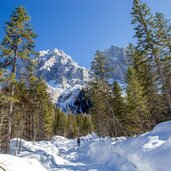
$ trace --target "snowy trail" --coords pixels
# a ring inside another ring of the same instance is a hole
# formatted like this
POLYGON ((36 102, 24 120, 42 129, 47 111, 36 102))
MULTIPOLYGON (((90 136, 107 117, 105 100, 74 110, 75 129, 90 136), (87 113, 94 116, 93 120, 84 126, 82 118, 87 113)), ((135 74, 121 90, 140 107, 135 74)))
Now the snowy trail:
MULTIPOLYGON (((170 159, 171 157, 171 121, 165 122, 158 125, 151 131, 145 134, 140 135, 136 137, 128 138, 117 138, 117 142, 115 139, 105 137, 100 139, 94 134, 83 137, 81 137, 81 143, 80 147, 77 147, 76 139, 69 139, 59 136, 55 136, 49 141, 40 141, 35 143, 23 140, 21 141, 22 147, 20 153, 18 157, 10 155, 6 155, 0 154, 0 166, 5 168, 9 171, 77 171, 170 171, 171 165, 170 159)), ((11 141, 11 154, 14 154, 14 151, 16 151, 16 138, 11 141)))
POLYGON ((86 156, 86 152, 87 152, 90 145, 91 143, 92 145, 93 140, 86 141, 81 143, 82 144, 78 147, 76 143, 76 139, 75 141, 71 141, 70 143, 66 144, 65 145, 64 149, 63 146, 58 146, 60 153, 60 157, 64 159, 63 160, 67 161, 67 162, 63 164, 58 166, 57 168, 51 169, 48 171, 116 171, 110 168, 106 168, 108 167, 98 164, 98 165, 96 164, 86 156))

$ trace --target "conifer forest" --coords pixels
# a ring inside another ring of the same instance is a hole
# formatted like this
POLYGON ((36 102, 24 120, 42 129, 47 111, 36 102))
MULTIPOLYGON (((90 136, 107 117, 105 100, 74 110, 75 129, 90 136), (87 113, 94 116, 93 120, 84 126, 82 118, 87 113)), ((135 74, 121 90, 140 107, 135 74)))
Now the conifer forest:
POLYGON ((124 76, 125 83, 122 87, 118 81, 112 79, 116 68, 111 68, 105 55, 102 51, 98 50, 95 53, 91 65, 92 78, 79 93, 74 103, 77 108, 73 114, 72 111, 66 113, 61 110, 56 103, 53 102, 49 93, 47 84, 42 78, 38 76, 36 70, 39 54, 35 49, 36 45, 36 38, 40 35, 32 29, 31 17, 28 13, 27 9, 23 6, 16 7, 2 27, 4 27, 5 34, 0 44, 0 151, 6 153, 10 153, 10 139, 18 137, 17 143, 20 144, 20 138, 29 141, 49 140, 53 135, 60 135, 69 138, 75 138, 79 136, 84 136, 90 133, 95 133, 100 137, 110 136, 111 137, 119 137, 121 136, 128 137, 142 134, 149 131, 157 124, 171 119, 171 22, 160 12, 153 13, 148 5, 138 0, 133 0, 131 15, 131 22, 134 34, 134 42, 131 42, 125 49, 127 70, 124 76))

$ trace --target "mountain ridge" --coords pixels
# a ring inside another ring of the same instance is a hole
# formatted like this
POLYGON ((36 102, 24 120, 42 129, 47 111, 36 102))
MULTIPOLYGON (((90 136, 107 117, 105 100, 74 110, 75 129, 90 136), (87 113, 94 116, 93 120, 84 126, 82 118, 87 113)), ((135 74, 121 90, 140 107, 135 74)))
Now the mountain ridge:
POLYGON ((37 75, 42 78, 44 79, 47 84, 48 88, 48 92, 51 94, 52 100, 59 107, 65 112, 68 112, 73 105, 76 97, 80 91, 86 84, 91 78, 91 74, 90 70, 89 70, 84 67, 79 66, 72 58, 61 50, 59 50, 56 48, 53 50, 44 50, 39 52, 39 56, 37 70, 37 75))
MULTIPOLYGON (((93 73, 88 69, 79 65, 72 58, 63 51, 59 49, 56 48, 52 50, 43 50, 39 52, 39 55, 37 67, 37 73, 38 77, 40 77, 44 79, 48 87, 48 92, 50 93, 52 100, 62 111, 67 113, 70 112, 74 113, 75 108, 74 103, 81 89, 84 88, 93 77, 93 73)), ((120 48, 115 46, 111 46, 110 48, 104 50, 103 52, 107 57, 108 62, 110 66, 114 68, 114 72, 110 74, 112 75, 112 82, 116 80, 122 84, 124 84, 124 76, 127 68, 125 65, 126 56, 123 48, 120 48)))

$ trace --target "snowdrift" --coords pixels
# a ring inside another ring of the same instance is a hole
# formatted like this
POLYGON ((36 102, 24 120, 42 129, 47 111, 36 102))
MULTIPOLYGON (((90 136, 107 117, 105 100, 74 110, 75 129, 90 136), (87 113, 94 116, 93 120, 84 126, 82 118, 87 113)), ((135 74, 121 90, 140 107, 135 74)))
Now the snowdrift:
POLYGON ((162 123, 158 125, 150 132, 139 136, 134 138, 130 138, 123 140, 114 141, 110 139, 104 140, 105 139, 99 140, 91 144, 88 152, 88 156, 97 163, 102 163, 109 167, 114 168, 118 171, 171 171, 171 161, 170 163, 171 155, 171 121, 168 122, 162 123))
MULTIPOLYGON (((59 136, 55 136, 49 141, 42 141, 34 143, 23 140, 21 141, 22 147, 19 155, 16 157, 8 155, 0 155, 0 166, 4 167, 7 171, 18 171, 22 170, 41 171, 49 170, 58 171, 122 171, 171 171, 171 164, 170 160, 171 156, 171 121, 168 122, 165 122, 158 125, 150 132, 133 138, 127 138, 121 137, 116 139, 107 137, 105 138, 99 138, 94 134, 83 137, 81 137, 81 146, 77 147, 76 139, 69 139, 59 136)), ((11 141, 11 155, 16 151, 16 138, 11 141)))
POLYGON ((22 170, 27 171, 46 171, 46 169, 42 167, 42 165, 38 162, 37 162, 34 160, 21 158, 14 156, 2 154, 0 154, 0 170, 5 171, 24 171, 22 170))

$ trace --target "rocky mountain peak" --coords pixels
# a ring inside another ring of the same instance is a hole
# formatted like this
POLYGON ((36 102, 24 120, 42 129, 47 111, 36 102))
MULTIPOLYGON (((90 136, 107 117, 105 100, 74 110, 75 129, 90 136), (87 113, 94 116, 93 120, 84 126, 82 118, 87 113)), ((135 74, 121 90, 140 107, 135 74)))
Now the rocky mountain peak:
POLYGON ((37 68, 37 75, 45 80, 48 86, 52 99, 63 111, 67 111, 68 106, 72 106, 76 97, 81 89, 82 89, 91 78, 91 72, 87 69, 78 65, 72 58, 61 50, 60 50, 56 48, 52 50, 44 50, 39 52, 39 56, 37 68))
MULTIPOLYGON (((88 82, 92 79, 92 75, 93 75, 91 71, 85 68, 80 66, 68 55, 63 51, 56 48, 52 50, 44 50, 39 52, 39 57, 37 67, 37 75, 45 80, 47 84, 49 93, 50 93, 53 101, 55 103, 65 112, 71 111, 73 112, 75 100, 79 93, 82 88, 86 86, 88 82)), ((123 84, 124 86, 124 76, 127 69, 127 66, 125 65, 126 57, 125 53, 123 48, 120 48, 115 46, 111 46, 110 48, 103 51, 103 52, 107 58, 109 67, 112 68, 111 74, 112 78, 111 82, 115 81, 116 79, 121 85, 123 84)))

